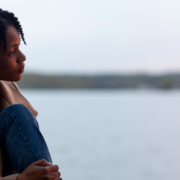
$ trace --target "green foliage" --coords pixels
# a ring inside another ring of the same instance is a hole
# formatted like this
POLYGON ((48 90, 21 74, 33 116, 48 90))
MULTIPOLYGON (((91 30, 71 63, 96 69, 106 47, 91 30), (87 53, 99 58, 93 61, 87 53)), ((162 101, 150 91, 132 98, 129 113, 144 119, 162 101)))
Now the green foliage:
POLYGON ((50 75, 30 74, 24 74, 22 80, 16 83, 21 87, 19 88, 51 88, 72 89, 117 89, 128 88, 132 89, 137 88, 158 88, 163 89, 180 88, 180 74, 162 75, 158 76, 142 75, 100 75, 93 76, 83 75, 50 75))

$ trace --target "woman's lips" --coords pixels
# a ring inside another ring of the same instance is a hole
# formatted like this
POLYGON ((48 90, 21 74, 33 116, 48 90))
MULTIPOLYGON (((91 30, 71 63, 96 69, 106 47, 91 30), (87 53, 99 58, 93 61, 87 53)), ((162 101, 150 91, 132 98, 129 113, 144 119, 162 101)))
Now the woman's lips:
POLYGON ((19 70, 18 71, 18 72, 23 73, 24 71, 24 67, 19 70))

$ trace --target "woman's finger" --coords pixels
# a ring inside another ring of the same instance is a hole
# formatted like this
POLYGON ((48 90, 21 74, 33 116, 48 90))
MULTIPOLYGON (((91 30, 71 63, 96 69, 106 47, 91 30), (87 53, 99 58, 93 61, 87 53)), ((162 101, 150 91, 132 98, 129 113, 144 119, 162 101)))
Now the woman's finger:
POLYGON ((60 173, 59 171, 55 171, 57 172, 52 172, 50 175, 50 179, 52 179, 59 178, 61 174, 60 173))
POLYGON ((39 166, 51 166, 53 164, 48 162, 44 159, 40 159, 42 160, 39 160, 31 164, 33 164, 39 166))
POLYGON ((49 166, 45 167, 49 170, 47 171, 53 172, 58 171, 59 167, 56 165, 51 165, 53 166, 49 166))
POLYGON ((61 178, 56 178, 53 180, 64 180, 61 178))

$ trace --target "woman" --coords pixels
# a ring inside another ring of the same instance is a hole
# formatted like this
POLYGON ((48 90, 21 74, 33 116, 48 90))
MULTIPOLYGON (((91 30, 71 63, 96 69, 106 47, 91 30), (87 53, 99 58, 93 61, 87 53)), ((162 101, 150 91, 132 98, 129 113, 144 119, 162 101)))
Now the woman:
POLYGON ((0 153, 0 180, 37 180, 50 179, 61 180, 57 165, 52 165, 51 157, 44 139, 39 129, 36 119, 37 113, 27 100, 23 97, 18 87, 14 82, 20 80, 24 71, 24 62, 26 59, 25 55, 19 49, 21 38, 26 45, 22 28, 18 20, 13 13, 9 13, 8 11, 4 11, 0 9, 0 106, 1 110, 0 117, 0 148, 2 155, 2 157, 0 153))

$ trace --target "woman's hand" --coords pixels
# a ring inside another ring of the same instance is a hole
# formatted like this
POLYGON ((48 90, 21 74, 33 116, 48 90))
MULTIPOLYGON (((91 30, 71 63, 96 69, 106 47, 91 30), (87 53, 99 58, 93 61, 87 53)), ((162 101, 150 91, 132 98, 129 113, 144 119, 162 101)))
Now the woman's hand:
POLYGON ((17 178, 17 180, 62 180, 62 178, 60 178, 61 173, 57 170, 60 168, 56 165, 53 165, 45 160, 43 159, 38 161, 37 161, 28 166, 17 178))

